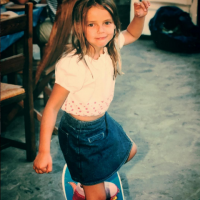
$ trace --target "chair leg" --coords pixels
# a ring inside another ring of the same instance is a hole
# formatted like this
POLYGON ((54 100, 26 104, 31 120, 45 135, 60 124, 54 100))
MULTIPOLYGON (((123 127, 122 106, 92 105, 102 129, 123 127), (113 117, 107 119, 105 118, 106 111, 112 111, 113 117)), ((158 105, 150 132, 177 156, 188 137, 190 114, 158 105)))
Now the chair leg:
POLYGON ((25 130, 26 146, 26 150, 27 160, 29 161, 33 161, 35 159, 36 155, 36 143, 35 132, 34 115, 33 100, 33 96, 32 98, 26 99, 24 101, 24 108, 25 126, 25 130))

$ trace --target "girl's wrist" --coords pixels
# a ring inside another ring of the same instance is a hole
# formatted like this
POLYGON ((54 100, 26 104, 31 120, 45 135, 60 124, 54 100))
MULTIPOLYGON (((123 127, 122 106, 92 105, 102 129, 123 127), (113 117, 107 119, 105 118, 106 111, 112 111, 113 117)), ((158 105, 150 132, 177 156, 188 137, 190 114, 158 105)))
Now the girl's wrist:
POLYGON ((45 153, 50 154, 50 148, 39 147, 39 148, 38 152, 41 153, 45 153))
POLYGON ((135 19, 139 19, 144 20, 146 16, 145 14, 145 16, 141 16, 141 17, 135 14, 134 17, 135 19))
POLYGON ((49 152, 47 151, 38 151, 38 154, 41 155, 45 156, 46 155, 50 155, 50 150, 49 152))

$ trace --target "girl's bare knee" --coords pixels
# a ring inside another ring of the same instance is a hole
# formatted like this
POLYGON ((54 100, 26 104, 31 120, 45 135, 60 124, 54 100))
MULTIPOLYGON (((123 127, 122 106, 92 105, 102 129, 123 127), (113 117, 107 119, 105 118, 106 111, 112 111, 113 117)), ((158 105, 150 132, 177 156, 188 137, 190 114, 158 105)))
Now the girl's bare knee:
POLYGON ((128 158, 126 162, 130 161, 135 155, 137 152, 137 147, 135 143, 134 142, 128 158))

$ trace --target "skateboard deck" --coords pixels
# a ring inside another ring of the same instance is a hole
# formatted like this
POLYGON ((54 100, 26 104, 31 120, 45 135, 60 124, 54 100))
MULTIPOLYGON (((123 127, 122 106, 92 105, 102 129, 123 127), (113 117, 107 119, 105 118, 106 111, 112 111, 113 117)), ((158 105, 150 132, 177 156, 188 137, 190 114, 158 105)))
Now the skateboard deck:
MULTIPOLYGON (((73 181, 69 172, 67 165, 65 164, 63 169, 62 178, 62 183, 64 195, 66 200, 72 200, 74 192, 73 186, 71 185, 75 185, 78 183, 74 181, 73 181)), ((116 197, 112 198, 114 200, 124 200, 123 188, 122 187, 121 179, 118 172, 116 173, 108 179, 105 181, 110 182, 111 182, 115 184, 118 187, 119 191, 116 197)))

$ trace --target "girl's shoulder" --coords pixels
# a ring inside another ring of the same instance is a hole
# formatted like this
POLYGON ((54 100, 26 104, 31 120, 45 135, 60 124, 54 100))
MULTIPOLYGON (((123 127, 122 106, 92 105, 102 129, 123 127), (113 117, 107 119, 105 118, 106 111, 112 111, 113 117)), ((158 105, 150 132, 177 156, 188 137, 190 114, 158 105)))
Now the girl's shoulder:
POLYGON ((122 32, 120 32, 118 36, 118 37, 115 38, 115 42, 119 49, 120 49, 124 46, 125 40, 125 38, 122 32))
POLYGON ((85 78, 86 74, 86 69, 82 61, 79 62, 79 55, 74 55, 74 53, 72 52, 66 55, 63 55, 57 63, 55 67, 55 83, 59 84, 60 85, 72 93, 73 93, 81 89, 84 83, 85 78))
POLYGON ((62 56, 57 62, 55 67, 56 71, 64 71, 68 73, 69 74, 80 74, 80 72, 83 73, 85 72, 86 68, 83 61, 79 59, 81 58, 78 56, 80 55, 76 54, 76 50, 75 50, 71 51, 71 52, 67 54, 62 56))
POLYGON ((67 54, 64 53, 61 57, 57 62, 57 65, 59 62, 59 64, 63 63, 62 64, 71 62, 72 61, 76 61, 78 59, 78 55, 76 55, 76 50, 74 50, 72 51, 67 54))
POLYGON ((76 55, 76 50, 75 50, 71 51, 71 52, 67 54, 63 54, 59 60, 57 61, 56 66, 64 66, 68 67, 67 66, 69 67, 69 65, 73 65, 74 67, 82 65, 82 63, 80 59, 80 57, 77 53, 76 55))

